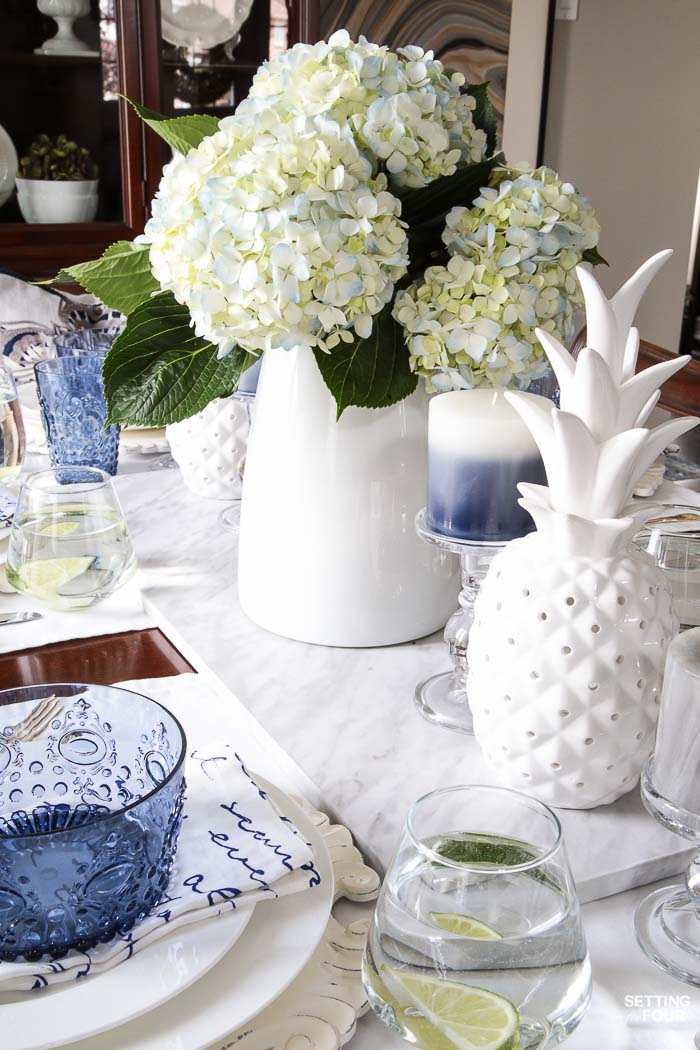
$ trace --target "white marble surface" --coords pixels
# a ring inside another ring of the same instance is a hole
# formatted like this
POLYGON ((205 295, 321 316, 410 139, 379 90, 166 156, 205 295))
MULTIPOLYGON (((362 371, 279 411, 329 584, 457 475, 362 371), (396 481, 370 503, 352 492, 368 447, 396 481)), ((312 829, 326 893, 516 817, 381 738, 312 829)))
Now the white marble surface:
MULTIPOLYGON (((228 504, 197 498, 184 487, 176 470, 120 475, 117 483, 141 567, 141 582, 148 604, 194 663, 204 660, 318 786, 326 810, 351 829, 365 855, 381 868, 389 862, 410 803, 420 795, 441 785, 494 779, 484 766, 475 741, 429 725, 413 709, 415 683, 447 666, 447 652, 439 635, 406 645, 375 649, 349 650, 311 646, 274 636, 256 627, 241 613, 236 596, 236 538, 218 525, 218 514, 228 504)), ((666 832, 644 812, 636 789, 612 806, 585 812, 560 811, 569 853, 581 897, 587 901, 676 873, 687 855, 683 842, 666 832)), ((285 507, 280 507, 280 528, 284 528, 285 507)))
MULTIPOLYGON (((177 470, 150 470, 158 457, 124 457, 117 482, 141 564, 140 583, 156 616, 195 666, 205 664, 243 703, 253 718, 236 705, 238 719, 275 768, 265 768, 271 779, 301 793, 351 828, 366 856, 382 867, 390 860, 407 807, 419 794, 444 784, 487 779, 473 742, 427 725, 413 709, 414 684, 446 666, 447 655, 439 635, 410 645, 371 650, 324 649, 280 639, 257 628, 242 615, 236 599, 236 539, 217 525, 218 515, 227 504, 198 499, 184 488, 177 470), (265 729, 294 761, 271 749, 265 729)), ((583 907, 584 924, 592 958, 595 985, 591 1009, 566 1045, 573 1050, 686 1050, 700 1049, 700 993, 658 972, 635 944, 633 911, 650 886, 611 896, 616 890, 646 882, 682 868, 683 843, 664 833, 642 810, 637 790, 613 806, 592 813, 561 813, 571 859, 584 898, 609 895, 583 907)), ((406 1045, 370 1014, 360 1020, 351 1050, 397 1050, 406 1045)), ((280 527, 284 527, 285 507, 280 507, 280 527)))

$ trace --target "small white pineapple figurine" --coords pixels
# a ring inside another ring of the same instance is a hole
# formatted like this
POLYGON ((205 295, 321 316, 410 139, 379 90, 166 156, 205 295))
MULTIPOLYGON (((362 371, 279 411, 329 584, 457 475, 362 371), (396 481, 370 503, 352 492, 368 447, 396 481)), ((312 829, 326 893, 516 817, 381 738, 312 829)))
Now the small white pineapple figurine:
POLYGON ((672 612, 670 590, 660 569, 630 542, 650 511, 624 513, 636 482, 666 446, 699 422, 691 418, 674 419, 650 430, 645 425, 660 396, 658 387, 690 359, 682 356, 635 374, 640 336, 631 325, 643 292, 672 252, 652 256, 608 302, 589 270, 577 268, 586 304, 588 346, 575 358, 546 332, 537 332, 561 386, 561 410, 523 392, 507 395, 538 443, 547 471, 548 487, 520 484, 521 504, 532 515, 538 531, 510 543, 493 561, 478 598, 468 648, 468 692, 476 736, 487 760, 509 784, 556 806, 580 809, 611 802, 634 787, 653 744, 666 648, 677 627, 672 612))

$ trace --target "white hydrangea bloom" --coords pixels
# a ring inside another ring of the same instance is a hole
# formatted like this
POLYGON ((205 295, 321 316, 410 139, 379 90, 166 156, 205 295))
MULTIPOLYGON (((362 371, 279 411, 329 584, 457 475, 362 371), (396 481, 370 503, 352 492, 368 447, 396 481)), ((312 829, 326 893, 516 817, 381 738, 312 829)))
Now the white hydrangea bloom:
POLYGON ((265 62, 255 77, 249 98, 237 110, 242 116, 255 114, 269 100, 309 116, 323 114, 352 129, 359 147, 371 157, 375 166, 386 171, 391 184, 398 187, 422 187, 439 176, 454 173, 459 162, 475 162, 483 159, 487 153, 486 134, 473 123, 474 98, 460 91, 465 79, 459 72, 447 76, 441 63, 418 47, 404 47, 395 53, 362 37, 354 43, 344 29, 333 34, 328 42, 296 45, 275 61, 265 62))
POLYGON ((561 181, 555 172, 545 166, 533 171, 524 164, 510 168, 496 168, 491 179, 499 184, 482 189, 470 208, 454 208, 447 216, 443 240, 451 253, 460 252, 469 256, 483 254, 497 257, 499 268, 506 269, 517 267, 518 272, 534 274, 542 264, 556 260, 564 249, 579 255, 597 245, 600 228, 590 203, 576 191, 572 184, 561 181))
POLYGON ((405 329, 413 369, 425 376, 429 390, 465 389, 480 386, 525 388, 547 372, 547 363, 534 331, 537 326, 567 342, 573 335, 574 311, 584 303, 574 269, 582 260, 583 252, 598 245, 599 225, 590 204, 550 169, 497 169, 492 177, 499 183, 483 189, 471 208, 455 208, 448 214, 443 239, 452 257, 447 266, 430 266, 421 280, 397 296, 393 314, 405 329))
POLYGON ((385 176, 372 177, 372 164, 360 153, 350 129, 323 115, 295 114, 269 103, 257 113, 254 123, 236 115, 221 121, 218 131, 184 156, 177 156, 166 168, 143 239, 150 244, 151 270, 163 289, 171 290, 178 301, 188 307, 197 334, 216 344, 222 357, 236 345, 256 353, 272 347, 308 346, 329 350, 352 337, 351 328, 364 337, 371 331, 372 319, 392 297, 395 283, 405 274, 408 262, 407 241, 398 200, 387 190, 385 176))

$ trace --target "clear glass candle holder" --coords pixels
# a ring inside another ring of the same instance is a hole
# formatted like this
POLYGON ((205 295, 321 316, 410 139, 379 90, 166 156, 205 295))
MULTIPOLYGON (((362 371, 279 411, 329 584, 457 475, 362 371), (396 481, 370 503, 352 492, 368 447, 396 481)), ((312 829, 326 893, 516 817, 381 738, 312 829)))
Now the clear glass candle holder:
POLYGON ((371 925, 363 963, 363 980, 371 1007, 380 1019, 409 1043, 424 1050, 470 1045, 532 1050, 562 1042, 578 1024, 590 1000, 591 972, 575 889, 566 856, 560 824, 553 812, 533 798, 504 788, 468 785, 438 790, 419 799, 410 810, 399 847, 385 879, 371 925))
POLYGON ((117 473, 120 427, 116 425, 106 426, 107 412, 102 375, 103 354, 97 353, 80 353, 75 355, 38 362, 35 366, 38 397, 52 465, 97 467, 113 475, 117 473))
POLYGON ((657 514, 635 538, 636 545, 651 555, 655 562, 664 572, 671 586, 673 594, 673 605, 682 630, 700 625, 700 512, 697 508, 680 505, 660 506, 657 514))
MULTIPOLYGON (((225 530, 237 535, 240 530, 240 523, 245 462, 245 453, 252 423, 253 412, 256 395, 256 389, 245 391, 240 389, 232 396, 245 407, 247 433, 245 450, 235 463, 236 475, 239 485, 240 496, 219 514, 219 523, 225 530)), ((251 373, 255 367, 259 369, 259 365, 247 370, 251 373)), ((257 373, 255 377, 255 388, 257 384, 257 373)))
POLYGON ((657 890, 644 899, 637 909, 635 924, 638 942, 649 958, 659 967, 679 980, 700 987, 700 628, 694 628, 676 637, 669 646, 654 755, 648 759, 641 778, 641 794, 646 809, 664 827, 688 840, 695 850, 683 883, 657 890))
POLYGON ((136 563, 127 525, 110 477, 96 468, 61 467, 27 475, 22 483, 14 516, 7 557, 7 579, 16 589, 51 607, 66 611, 84 609, 106 598, 132 574, 136 563))
POLYGON ((473 720, 468 702, 467 687, 467 649, 469 634, 474 618, 474 605, 482 582, 486 576, 493 558, 505 545, 494 542, 481 543, 449 537, 431 529, 427 522, 427 513, 424 508, 416 517, 416 532, 425 542, 460 556, 461 588, 458 600, 459 607, 446 623, 444 637, 453 665, 452 669, 434 675, 417 686, 414 699, 420 714, 434 724, 455 731, 473 735, 473 720))

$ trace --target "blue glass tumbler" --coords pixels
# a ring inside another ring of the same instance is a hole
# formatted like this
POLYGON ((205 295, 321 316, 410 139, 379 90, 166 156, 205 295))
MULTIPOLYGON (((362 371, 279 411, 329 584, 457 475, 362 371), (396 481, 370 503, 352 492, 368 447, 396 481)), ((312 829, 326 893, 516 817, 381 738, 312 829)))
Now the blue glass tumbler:
POLYGON ((120 427, 116 425, 106 426, 107 411, 102 376, 103 356, 98 353, 84 353, 79 355, 41 361, 35 365, 38 395, 52 466, 74 466, 97 467, 112 475, 117 473, 120 427))

